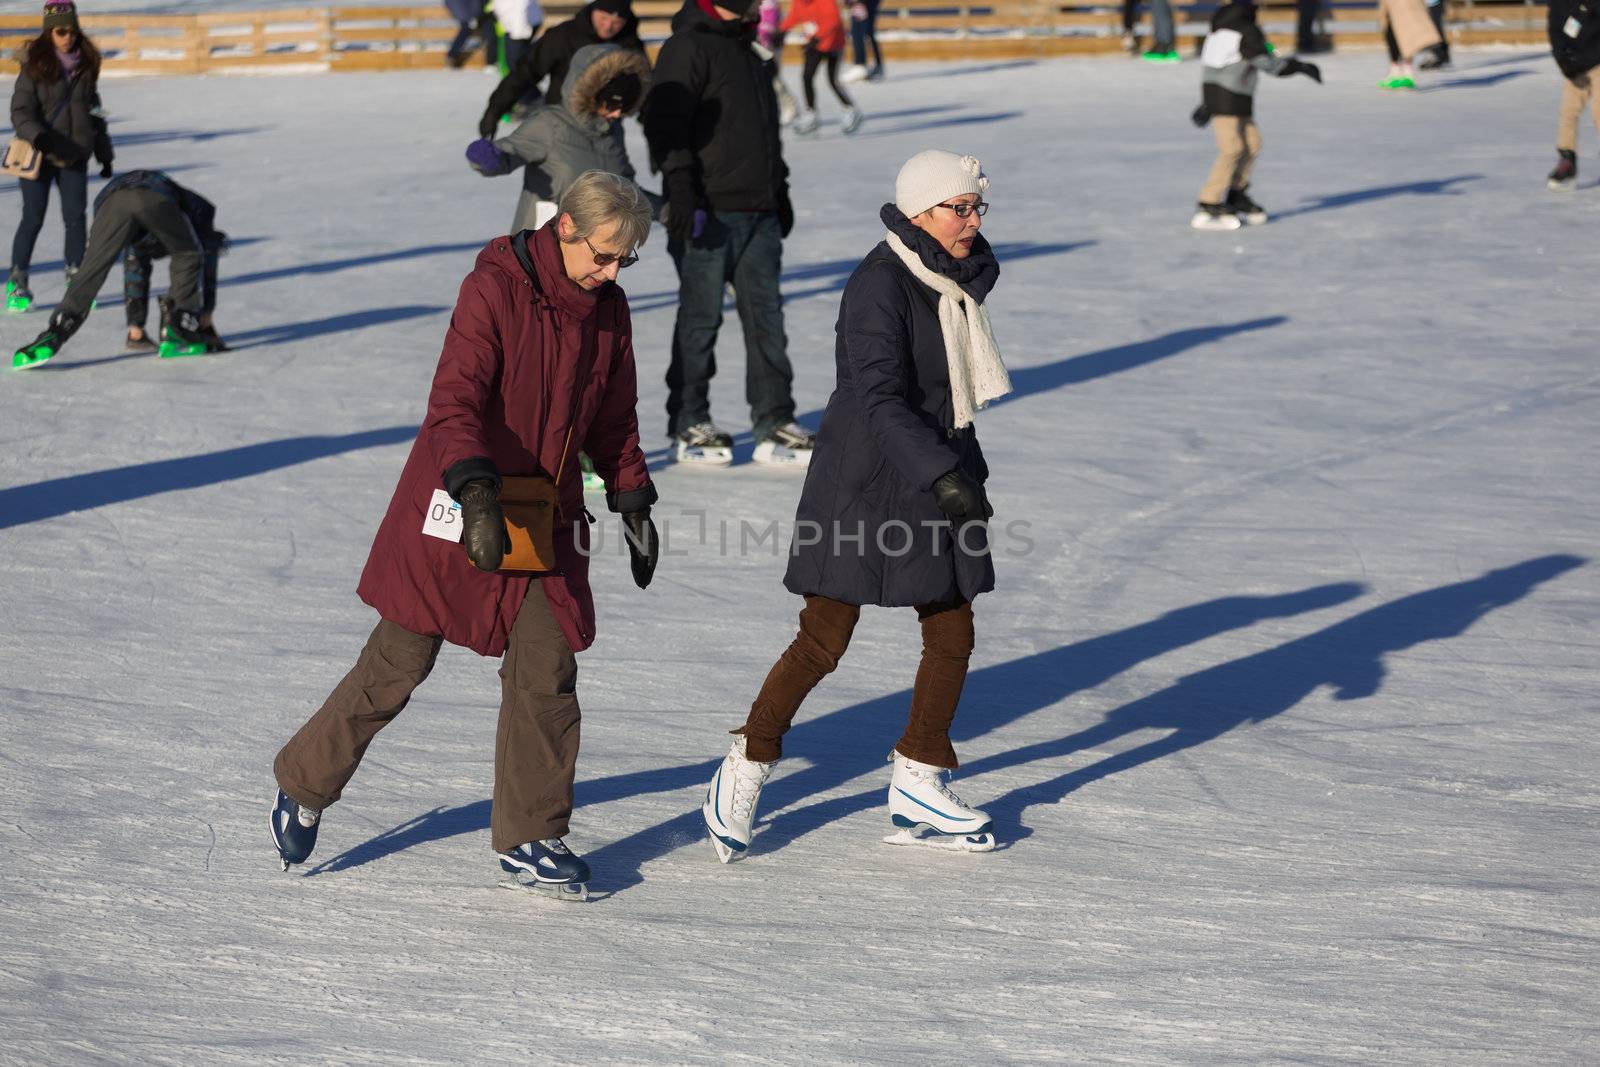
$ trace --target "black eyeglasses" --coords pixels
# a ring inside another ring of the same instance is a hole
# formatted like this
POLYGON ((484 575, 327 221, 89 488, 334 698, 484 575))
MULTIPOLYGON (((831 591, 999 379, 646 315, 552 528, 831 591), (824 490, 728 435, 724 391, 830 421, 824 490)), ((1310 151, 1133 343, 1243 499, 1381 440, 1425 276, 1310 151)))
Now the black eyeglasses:
POLYGON ((980 201, 972 204, 964 203, 941 203, 934 206, 946 208, 954 212, 958 218, 967 219, 974 211, 981 219, 985 214, 990 206, 985 202, 980 201))
POLYGON ((586 237, 581 238, 592 254, 596 265, 602 267, 607 266, 614 262, 618 265, 619 269, 628 267, 638 262, 638 257, 633 254, 616 254, 598 251, 586 237))

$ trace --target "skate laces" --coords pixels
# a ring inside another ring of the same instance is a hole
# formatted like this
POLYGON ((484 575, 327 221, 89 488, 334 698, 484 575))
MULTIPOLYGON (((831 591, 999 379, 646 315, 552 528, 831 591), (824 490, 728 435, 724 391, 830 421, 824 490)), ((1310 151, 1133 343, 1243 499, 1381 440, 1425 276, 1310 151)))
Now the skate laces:
POLYGON ((946 776, 950 773, 944 768, 914 765, 908 760, 906 770, 919 784, 927 784, 943 797, 959 807, 966 808, 967 806, 957 793, 949 787, 946 776))
POLYGON ((755 762, 741 755, 733 761, 733 813, 736 818, 749 818, 762 787, 770 774, 771 765, 755 762))
POLYGON ((295 820, 304 828, 310 828, 317 825, 320 818, 320 810, 297 805, 298 809, 295 820))
POLYGON ((537 843, 547 850, 562 855, 569 855, 570 853, 561 839, 544 839, 537 843))

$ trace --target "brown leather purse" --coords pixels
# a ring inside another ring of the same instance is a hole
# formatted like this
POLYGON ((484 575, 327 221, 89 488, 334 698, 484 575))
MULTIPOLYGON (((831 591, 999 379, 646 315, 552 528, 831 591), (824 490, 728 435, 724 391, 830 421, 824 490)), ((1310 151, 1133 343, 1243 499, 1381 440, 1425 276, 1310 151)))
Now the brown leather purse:
POLYGON ((511 549, 504 556, 499 570, 503 572, 551 572, 557 569, 554 548, 554 526, 559 510, 559 496, 556 482, 543 475, 530 476, 503 476, 499 497, 511 549))

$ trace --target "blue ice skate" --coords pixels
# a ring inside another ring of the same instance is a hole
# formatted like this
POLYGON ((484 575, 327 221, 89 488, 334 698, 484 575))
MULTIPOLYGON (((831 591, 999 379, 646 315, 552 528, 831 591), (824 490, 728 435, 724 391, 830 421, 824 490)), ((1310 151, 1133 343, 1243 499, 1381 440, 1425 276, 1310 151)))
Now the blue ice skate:
POLYGON ((271 817, 272 834, 284 871, 288 871, 291 865, 305 863, 315 846, 321 811, 303 806, 280 790, 271 817))
POLYGON ((499 864, 505 875, 501 883, 504 887, 531 889, 564 901, 584 901, 588 899, 589 867, 585 861, 571 852, 559 838, 527 842, 507 852, 498 852, 499 864))

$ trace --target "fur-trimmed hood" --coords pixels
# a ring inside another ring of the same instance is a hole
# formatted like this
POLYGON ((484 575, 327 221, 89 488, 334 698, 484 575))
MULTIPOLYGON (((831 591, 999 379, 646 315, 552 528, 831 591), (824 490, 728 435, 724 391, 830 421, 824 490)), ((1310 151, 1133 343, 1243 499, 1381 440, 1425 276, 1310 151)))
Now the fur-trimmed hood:
POLYGON ((563 105, 578 119, 588 121, 598 116, 598 97, 601 89, 614 78, 625 73, 633 73, 640 81, 640 96, 624 114, 624 118, 637 112, 651 86, 651 69, 648 59, 641 53, 609 43, 583 46, 573 56, 563 88, 563 105))

